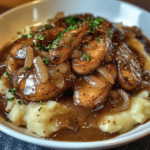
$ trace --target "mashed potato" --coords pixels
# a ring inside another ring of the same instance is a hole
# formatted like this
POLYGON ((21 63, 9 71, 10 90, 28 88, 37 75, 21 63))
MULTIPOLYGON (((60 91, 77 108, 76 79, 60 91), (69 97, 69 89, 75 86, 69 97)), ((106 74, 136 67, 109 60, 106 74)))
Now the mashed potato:
MULTIPOLYGON (((63 105, 53 101, 50 101, 42 105, 39 103, 30 103, 27 105, 19 105, 19 100, 22 104, 22 101, 18 99, 15 98, 13 102, 8 102, 6 107, 5 109, 8 113, 9 111, 8 117, 10 121, 14 124, 18 126, 25 125, 29 131, 30 131, 37 134, 38 135, 43 137, 47 137, 51 135, 54 132, 60 129, 56 125, 56 119, 57 115, 61 113, 62 114, 69 112, 69 108, 63 105)), ((7 90, 6 93, 6 98, 12 98, 13 95, 7 90)))
POLYGON ((136 97, 132 97, 131 102, 131 109, 127 111, 119 113, 113 115, 105 116, 104 120, 100 120, 99 122, 99 126, 102 131, 105 132, 113 133, 117 132, 124 133, 131 130, 136 124, 141 124, 145 122, 146 120, 150 119, 150 100, 149 102, 148 97, 149 93, 147 91, 143 91, 136 97))

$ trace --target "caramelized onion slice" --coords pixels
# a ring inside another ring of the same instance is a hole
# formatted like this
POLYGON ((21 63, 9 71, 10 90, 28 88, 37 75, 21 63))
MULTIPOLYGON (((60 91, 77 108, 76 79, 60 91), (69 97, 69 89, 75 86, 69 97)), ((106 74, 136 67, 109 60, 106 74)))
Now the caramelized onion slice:
POLYGON ((7 65, 7 69, 6 70, 10 75, 16 71, 18 67, 18 66, 12 58, 11 57, 8 61, 7 65))
POLYGON ((77 59, 81 57, 82 56, 82 52, 76 49, 74 50, 72 50, 71 53, 70 58, 73 59, 77 59))
POLYGON ((130 101, 128 94, 124 91, 125 90, 119 89, 116 91, 124 100, 124 102, 122 106, 115 108, 110 109, 110 112, 120 112, 125 110, 129 108, 131 103, 131 99, 130 101))
POLYGON ((88 76, 84 76, 84 79, 90 84, 94 87, 100 89, 104 87, 105 87, 105 83, 101 81, 97 78, 92 75, 86 75, 88 76))
POLYGON ((33 61, 34 66, 36 70, 36 73, 41 83, 45 83, 49 78, 49 74, 47 69, 42 60, 40 56, 37 56, 33 61))
POLYGON ((55 67, 56 71, 60 72, 61 73, 66 73, 68 70, 69 69, 67 64, 65 63, 63 63, 55 67))
POLYGON ((25 67, 31 68, 31 65, 32 67, 34 57, 33 48, 32 49, 29 45, 26 50, 26 54, 25 63, 25 67))
POLYGON ((63 76, 59 78, 53 80, 53 82, 56 86, 56 87, 60 89, 61 88, 63 88, 65 83, 64 80, 63 76))
POLYGON ((41 50, 36 50, 36 54, 41 57, 43 58, 44 57, 47 59, 49 59, 49 53, 45 51, 41 50))
POLYGON ((102 74, 105 79, 106 77, 106 81, 107 79, 110 83, 115 84, 115 83, 112 76, 111 77, 111 73, 110 75, 104 67, 98 67, 97 70, 100 74, 102 74))

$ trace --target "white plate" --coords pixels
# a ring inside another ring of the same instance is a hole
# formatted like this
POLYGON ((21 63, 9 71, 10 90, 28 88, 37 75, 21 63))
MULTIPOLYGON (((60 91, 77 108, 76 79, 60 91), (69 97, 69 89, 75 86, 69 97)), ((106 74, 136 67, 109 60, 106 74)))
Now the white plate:
MULTIPOLYGON (((34 24, 38 24, 42 22, 46 22, 47 18, 52 18, 59 11, 64 11, 66 15, 84 13, 91 13, 97 16, 101 16, 111 21, 116 22, 124 22, 122 24, 131 26, 135 25, 141 28, 146 36, 150 39, 150 13, 142 9, 127 3, 119 1, 109 0, 43 0, 41 1, 37 1, 26 4, 11 10, 5 13, 0 16, 0 48, 9 41, 12 41, 12 38, 17 36, 17 31, 19 31, 26 26, 34 24)), ((11 124, 6 122, 0 118, 0 130, 7 134, 16 138, 23 141, 35 144, 46 147, 62 149, 94 149, 99 148, 103 149, 115 147, 126 144, 150 134, 150 122, 139 126, 131 131, 122 135, 117 137, 110 140, 94 142, 62 142, 52 141, 41 139, 37 137, 34 137, 34 135, 29 133, 25 130, 18 128, 11 124)))

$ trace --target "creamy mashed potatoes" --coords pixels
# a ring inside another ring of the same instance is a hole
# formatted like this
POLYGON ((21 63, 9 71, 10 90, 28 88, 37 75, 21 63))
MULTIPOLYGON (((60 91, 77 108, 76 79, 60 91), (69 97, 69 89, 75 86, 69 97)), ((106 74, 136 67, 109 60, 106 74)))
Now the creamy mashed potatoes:
POLYGON ((117 132, 124 133, 131 130, 135 125, 144 123, 146 120, 150 119, 150 102, 148 98, 149 94, 147 91, 143 91, 136 97, 132 97, 131 102, 131 108, 130 110, 119 113, 112 115, 105 116, 105 119, 103 120, 100 119, 99 126, 102 131, 106 132, 113 133, 117 132))
MULTIPOLYGON (((42 103, 44 104, 42 106, 41 103, 30 103, 27 105, 23 105, 23 103, 20 99, 16 99, 16 97, 12 102, 8 101, 5 109, 8 113, 8 117, 10 121, 14 124, 18 126, 25 125, 29 131, 30 131, 37 134, 38 135, 44 137, 48 137, 54 132, 58 130, 59 130, 59 128, 56 124, 56 119, 57 115, 62 114, 64 114, 70 111, 67 107, 54 101, 50 101, 46 103, 42 103), (18 104, 21 103, 22 103, 22 105, 18 104)), ((14 97, 11 93, 6 90, 6 98, 10 98, 14 97)))

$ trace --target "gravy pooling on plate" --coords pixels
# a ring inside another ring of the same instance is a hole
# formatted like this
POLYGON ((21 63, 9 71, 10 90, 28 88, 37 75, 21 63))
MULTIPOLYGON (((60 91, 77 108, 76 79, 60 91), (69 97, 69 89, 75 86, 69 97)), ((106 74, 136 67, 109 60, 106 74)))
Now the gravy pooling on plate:
POLYGON ((150 52, 150 41, 144 37, 140 29, 136 27, 125 27, 121 24, 114 24, 100 17, 96 18, 89 14, 79 15, 64 17, 62 13, 58 13, 55 19, 48 20, 48 24, 37 27, 31 27, 31 33, 23 36, 12 43, 14 44, 3 48, 0 53, 0 73, 1 77, 0 84, 0 91, 1 95, 0 104, 0 116, 6 119, 18 126, 25 126, 30 131, 45 138, 64 141, 91 141, 106 140, 117 136, 132 129, 135 125, 146 122, 150 117, 150 100, 149 102, 150 75, 148 65, 149 60, 149 55, 143 51, 150 52), (124 116, 124 122, 128 116, 132 116, 127 128, 120 124, 120 128, 118 128, 119 123, 124 116), (134 116, 142 116, 137 118, 134 116))

